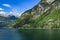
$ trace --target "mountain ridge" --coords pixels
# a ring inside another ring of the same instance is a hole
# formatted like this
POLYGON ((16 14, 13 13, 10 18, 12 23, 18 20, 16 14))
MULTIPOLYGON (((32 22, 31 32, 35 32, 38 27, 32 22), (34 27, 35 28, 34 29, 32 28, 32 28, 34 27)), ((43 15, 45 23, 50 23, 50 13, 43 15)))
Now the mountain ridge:
POLYGON ((0 28, 5 27, 9 24, 12 23, 18 19, 19 18, 13 15, 7 16, 5 14, 5 17, 2 13, 0 16, 0 28))
MULTIPOLYGON (((59 11, 60 11, 60 0, 41 0, 37 5, 33 7, 33 8, 25 12, 20 16, 20 20, 18 20, 14 23, 14 25, 12 25, 12 27, 17 27, 17 28, 43 28, 43 29, 59 28, 60 25, 59 24, 60 24, 59 20, 60 21, 60 18, 59 17, 60 17, 60 12, 59 11)), ((11 26, 11 25, 10 26, 11 26)))

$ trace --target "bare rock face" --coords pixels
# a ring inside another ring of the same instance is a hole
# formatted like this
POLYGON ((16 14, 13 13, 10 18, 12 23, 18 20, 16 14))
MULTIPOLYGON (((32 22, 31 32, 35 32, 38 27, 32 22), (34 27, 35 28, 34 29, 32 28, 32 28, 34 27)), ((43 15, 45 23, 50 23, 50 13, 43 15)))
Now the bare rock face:
POLYGON ((56 0, 46 0, 46 2, 50 4, 56 0))

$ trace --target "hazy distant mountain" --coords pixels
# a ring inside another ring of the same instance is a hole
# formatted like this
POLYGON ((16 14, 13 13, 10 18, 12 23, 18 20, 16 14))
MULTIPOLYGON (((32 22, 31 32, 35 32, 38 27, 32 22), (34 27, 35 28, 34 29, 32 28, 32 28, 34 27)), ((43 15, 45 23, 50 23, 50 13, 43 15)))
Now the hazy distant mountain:
POLYGON ((9 24, 12 23, 18 19, 19 18, 13 15, 9 15, 7 16, 3 14, 0 14, 0 27, 5 27, 9 24))
POLYGON ((22 14, 19 21, 15 21, 17 22, 13 25, 10 25, 10 27, 14 27, 23 28, 41 28, 45 29, 56 28, 60 28, 60 0, 41 0, 37 5, 29 10, 28 10, 22 14))

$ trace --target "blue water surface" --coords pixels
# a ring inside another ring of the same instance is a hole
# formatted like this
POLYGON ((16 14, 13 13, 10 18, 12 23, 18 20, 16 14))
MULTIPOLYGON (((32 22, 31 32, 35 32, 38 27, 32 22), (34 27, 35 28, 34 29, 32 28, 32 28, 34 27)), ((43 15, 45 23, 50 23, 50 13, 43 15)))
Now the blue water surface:
POLYGON ((6 29, 3 28, 1 29, 0 30, 0 40, 22 40, 22 36, 21 38, 20 33, 17 32, 17 29, 10 29, 4 28, 6 29))

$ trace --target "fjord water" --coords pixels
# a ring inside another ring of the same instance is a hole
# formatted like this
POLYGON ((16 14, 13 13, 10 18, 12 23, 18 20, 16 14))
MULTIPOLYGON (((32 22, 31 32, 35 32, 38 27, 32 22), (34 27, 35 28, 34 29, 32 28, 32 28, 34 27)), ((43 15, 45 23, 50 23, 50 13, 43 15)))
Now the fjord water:
POLYGON ((3 28, 1 29, 0 30, 0 40, 60 40, 60 29, 18 29, 20 30, 16 29, 10 29, 4 28, 6 29, 3 28))
POLYGON ((0 31, 0 40, 22 40, 22 38, 18 32, 17 29, 13 29, 1 28, 0 31))
POLYGON ((20 33, 23 34, 26 39, 27 40, 60 40, 60 29, 23 29, 25 30, 20 30, 20 33))

